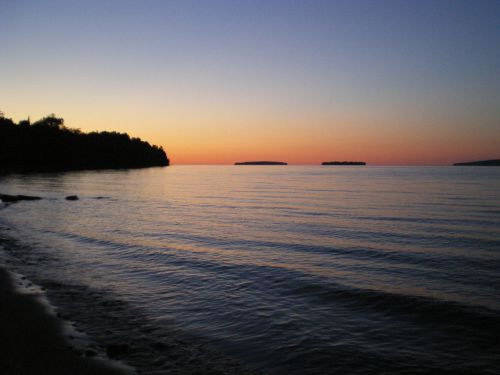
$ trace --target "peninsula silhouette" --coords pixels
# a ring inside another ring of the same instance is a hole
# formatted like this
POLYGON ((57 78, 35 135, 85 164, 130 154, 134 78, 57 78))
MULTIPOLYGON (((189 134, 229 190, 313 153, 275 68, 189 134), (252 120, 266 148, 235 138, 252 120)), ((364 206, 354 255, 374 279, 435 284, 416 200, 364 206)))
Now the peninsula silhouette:
POLYGON ((474 161, 468 162, 454 163, 454 166, 500 166, 500 159, 492 159, 490 160, 474 161))
POLYGON ((270 161, 249 161, 247 162, 236 162, 235 165, 287 165, 287 163, 286 162, 270 161))
POLYGON ((0 172, 12 172, 21 171, 26 172, 92 169, 136 168, 156 166, 169 166, 169 160, 162 147, 152 145, 138 138, 131 138, 128 134, 109 131, 84 133, 79 129, 72 129, 64 126, 64 120, 52 114, 33 123, 28 120, 24 120, 17 123, 6 117, 0 111, 0 172))

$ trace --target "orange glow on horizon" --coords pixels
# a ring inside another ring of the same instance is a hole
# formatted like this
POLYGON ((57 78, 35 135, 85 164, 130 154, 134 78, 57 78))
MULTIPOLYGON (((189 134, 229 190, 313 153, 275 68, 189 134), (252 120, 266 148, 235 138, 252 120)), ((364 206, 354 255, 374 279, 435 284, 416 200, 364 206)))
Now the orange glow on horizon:
MULTIPOLYGON (((75 110, 55 114, 65 119, 66 126, 84 131, 104 130, 126 132, 131 136, 140 138, 154 144, 163 146, 172 164, 233 164, 239 161, 263 160, 282 161, 292 165, 317 165, 324 161, 338 160, 363 161, 370 165, 448 165, 455 162, 499 158, 500 137, 490 137, 486 134, 474 134, 469 128, 456 123, 450 124, 451 120, 433 119, 409 120, 403 116, 391 116, 379 114, 363 115, 342 115, 322 117, 293 118, 279 117, 267 119, 232 115, 227 117, 212 113, 205 118, 199 114, 192 116, 182 113, 159 116, 160 120, 150 113, 146 115, 139 113, 134 116, 124 116, 109 109, 105 112, 83 113, 75 110)), ((17 121, 28 117, 25 115, 13 116, 5 114, 17 121)), ((31 115, 32 122, 47 114, 31 115)))

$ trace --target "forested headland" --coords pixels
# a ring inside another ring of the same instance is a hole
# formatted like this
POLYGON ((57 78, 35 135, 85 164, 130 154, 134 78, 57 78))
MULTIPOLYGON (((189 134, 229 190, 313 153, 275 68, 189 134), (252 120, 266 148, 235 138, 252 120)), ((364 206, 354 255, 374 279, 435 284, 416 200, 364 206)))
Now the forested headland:
POLYGON ((110 132, 106 131, 85 133, 80 130, 66 127, 63 119, 52 114, 32 123, 28 120, 23 120, 16 123, 11 119, 6 117, 0 111, 0 171, 8 172, 13 171, 54 171, 86 169, 135 168, 158 166, 169 166, 169 160, 162 147, 152 145, 138 138, 132 138, 127 133, 110 132))

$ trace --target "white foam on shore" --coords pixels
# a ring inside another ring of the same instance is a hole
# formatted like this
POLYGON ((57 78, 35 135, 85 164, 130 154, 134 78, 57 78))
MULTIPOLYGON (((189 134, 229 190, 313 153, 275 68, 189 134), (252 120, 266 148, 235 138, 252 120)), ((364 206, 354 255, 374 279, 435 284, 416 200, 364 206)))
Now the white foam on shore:
POLYGON ((62 334, 69 346, 77 353, 83 353, 90 348, 97 353, 92 359, 93 360, 118 369, 129 375, 137 375, 137 371, 134 368, 122 361, 108 358, 103 350, 93 343, 93 342, 86 333, 76 328, 76 323, 65 319, 60 316, 57 311, 57 307, 51 304, 47 297, 46 289, 34 283, 25 276, 20 273, 10 269, 10 258, 3 245, 0 237, 0 267, 7 272, 12 281, 15 293, 32 296, 44 309, 44 313, 57 319, 60 325, 62 334))

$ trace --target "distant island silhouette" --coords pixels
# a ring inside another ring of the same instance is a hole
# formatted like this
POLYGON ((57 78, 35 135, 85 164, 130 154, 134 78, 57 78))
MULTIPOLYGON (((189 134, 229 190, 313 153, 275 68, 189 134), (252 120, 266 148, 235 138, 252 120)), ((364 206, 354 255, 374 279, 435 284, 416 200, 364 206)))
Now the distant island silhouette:
POLYGON ((249 161, 247 162, 236 162, 235 165, 287 165, 287 163, 286 162, 268 161, 249 161))
POLYGON ((25 172, 94 169, 137 168, 156 166, 169 166, 169 160, 163 148, 148 143, 138 138, 131 138, 128 134, 108 131, 84 133, 79 129, 69 129, 64 124, 64 120, 52 114, 33 123, 28 120, 23 120, 16 124, 12 119, 6 118, 0 111, 0 171, 6 172, 27 171, 25 172))
POLYGON ((366 163, 365 162, 357 161, 330 161, 328 162, 322 162, 322 165, 366 165, 366 163))
POLYGON ((493 159, 489 160, 475 161, 467 162, 455 163, 452 165, 457 166, 500 166, 500 159, 493 159))

